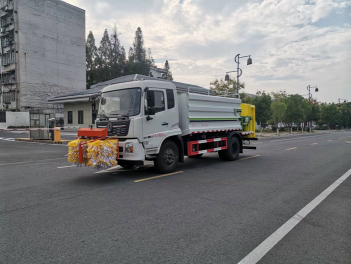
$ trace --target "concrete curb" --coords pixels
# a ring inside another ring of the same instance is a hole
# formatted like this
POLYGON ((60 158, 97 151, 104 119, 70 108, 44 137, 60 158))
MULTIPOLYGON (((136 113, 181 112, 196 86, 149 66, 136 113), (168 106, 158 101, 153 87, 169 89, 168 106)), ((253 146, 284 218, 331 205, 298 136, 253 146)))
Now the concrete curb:
POLYGON ((51 144, 63 144, 67 145, 71 140, 62 140, 57 142, 49 140, 38 140, 26 138, 16 138, 15 141, 30 142, 42 143, 51 144))

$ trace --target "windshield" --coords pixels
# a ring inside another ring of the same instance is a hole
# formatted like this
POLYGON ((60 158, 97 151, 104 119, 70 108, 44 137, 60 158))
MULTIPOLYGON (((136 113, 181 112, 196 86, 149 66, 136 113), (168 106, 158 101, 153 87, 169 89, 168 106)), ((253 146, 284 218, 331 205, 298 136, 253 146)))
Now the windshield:
POLYGON ((127 89, 112 91, 113 92, 102 93, 99 109, 99 115, 103 115, 109 117, 115 117, 119 115, 126 116, 132 116, 140 114, 141 94, 141 88, 133 88, 131 89, 127 89))

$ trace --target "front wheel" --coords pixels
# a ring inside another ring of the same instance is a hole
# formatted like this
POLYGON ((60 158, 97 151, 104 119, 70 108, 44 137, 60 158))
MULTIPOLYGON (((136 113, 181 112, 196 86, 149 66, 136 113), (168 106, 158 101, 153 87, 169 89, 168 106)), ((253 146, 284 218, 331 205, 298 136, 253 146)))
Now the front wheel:
POLYGON ((154 164, 157 170, 162 173, 168 173, 173 172, 176 168, 178 164, 179 156, 179 151, 177 145, 172 141, 166 141, 162 146, 160 151, 157 157, 154 161, 154 164))

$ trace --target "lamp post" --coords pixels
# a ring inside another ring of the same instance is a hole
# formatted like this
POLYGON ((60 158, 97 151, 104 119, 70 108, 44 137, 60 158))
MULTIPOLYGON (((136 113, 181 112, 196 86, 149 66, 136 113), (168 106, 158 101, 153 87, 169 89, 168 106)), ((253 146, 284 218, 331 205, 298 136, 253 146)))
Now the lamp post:
POLYGON ((237 64, 237 70, 235 71, 226 72, 225 79, 227 81, 229 81, 229 77, 228 73, 232 72, 236 72, 237 74, 237 92, 239 95, 239 78, 242 74, 242 70, 239 68, 240 62, 240 58, 243 58, 248 57, 247 64, 247 65, 251 65, 252 63, 251 55, 243 56, 240 57, 240 54, 237 54, 234 59, 234 60, 237 64))
MULTIPOLYGON (((309 86, 308 84, 307 89, 309 92, 309 104, 310 106, 311 98, 312 98, 311 89, 315 88, 315 92, 318 92, 319 91, 317 86, 313 86, 313 88, 310 84, 309 86)), ((309 122, 309 131, 311 131, 311 127, 312 125, 310 119, 310 110, 309 112, 309 116, 308 120, 309 118, 308 124, 309 122)))

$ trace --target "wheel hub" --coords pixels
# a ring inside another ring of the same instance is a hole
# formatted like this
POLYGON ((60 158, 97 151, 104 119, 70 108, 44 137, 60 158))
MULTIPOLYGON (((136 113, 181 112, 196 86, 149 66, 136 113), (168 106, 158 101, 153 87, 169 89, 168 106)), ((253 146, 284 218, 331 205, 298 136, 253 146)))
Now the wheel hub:
POLYGON ((175 160, 175 154, 173 150, 171 149, 167 149, 165 152, 165 162, 167 166, 169 166, 173 164, 175 160))

